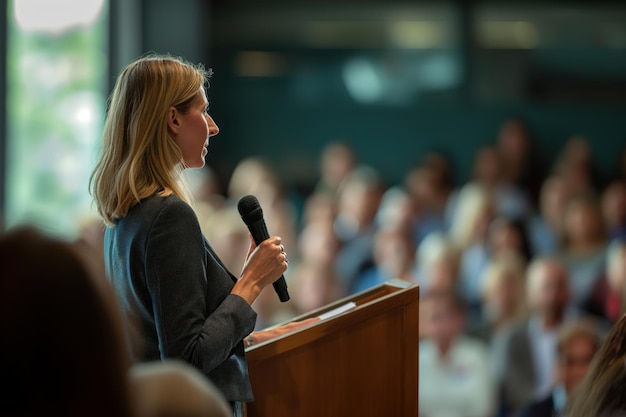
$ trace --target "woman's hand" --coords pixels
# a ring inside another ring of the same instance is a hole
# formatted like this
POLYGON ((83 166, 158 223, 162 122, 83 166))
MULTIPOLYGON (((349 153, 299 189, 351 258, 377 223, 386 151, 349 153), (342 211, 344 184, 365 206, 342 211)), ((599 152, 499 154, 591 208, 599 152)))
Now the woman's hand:
POLYGON ((263 288, 277 280, 285 271, 288 265, 287 255, 284 251, 284 247, 281 242, 281 238, 277 236, 271 237, 256 245, 250 234, 251 244, 243 268, 241 276, 230 293, 239 295, 243 298, 250 304, 252 304, 263 288))
POLYGON ((295 322, 290 322, 283 325, 265 330, 254 331, 246 340, 246 347, 261 343, 295 331, 312 324, 321 320, 318 316, 304 320, 295 322))

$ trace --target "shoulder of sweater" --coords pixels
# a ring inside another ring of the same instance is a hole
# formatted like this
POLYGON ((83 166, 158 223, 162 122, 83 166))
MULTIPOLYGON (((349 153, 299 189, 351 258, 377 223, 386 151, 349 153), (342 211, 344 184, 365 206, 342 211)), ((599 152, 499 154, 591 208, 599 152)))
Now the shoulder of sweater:
POLYGON ((170 211, 193 212, 192 207, 187 203, 175 195, 164 196, 153 195, 142 200, 134 206, 132 210, 141 213, 155 213, 165 211, 169 212, 170 211))

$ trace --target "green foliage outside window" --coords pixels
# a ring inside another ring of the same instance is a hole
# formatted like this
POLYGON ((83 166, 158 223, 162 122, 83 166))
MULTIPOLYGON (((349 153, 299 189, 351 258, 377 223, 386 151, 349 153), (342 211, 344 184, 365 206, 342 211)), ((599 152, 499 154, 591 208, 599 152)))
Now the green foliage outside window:
MULTIPOLYGON (((45 2, 13 0, 9 4, 8 16, 7 97, 7 165, 6 169, 7 191, 6 226, 11 227, 23 223, 33 224, 55 234, 71 237, 77 233, 82 221, 94 214, 88 189, 88 178, 94 163, 105 113, 107 80, 107 13, 105 1, 90 1, 99 10, 91 10, 90 21, 81 21, 81 16, 74 16, 74 22, 63 22, 56 26, 38 26, 24 9, 45 2)), ((51 11, 45 24, 54 23, 55 14, 51 11)), ((74 0, 84 6, 87 0, 74 0)), ((39 14, 45 14, 45 10, 39 10, 39 14)))

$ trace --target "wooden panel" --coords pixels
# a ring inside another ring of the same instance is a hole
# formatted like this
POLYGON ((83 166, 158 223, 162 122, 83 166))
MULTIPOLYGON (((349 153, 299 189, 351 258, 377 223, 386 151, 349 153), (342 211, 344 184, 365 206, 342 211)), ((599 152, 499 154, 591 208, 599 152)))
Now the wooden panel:
POLYGON ((256 401, 248 405, 248 416, 346 416, 350 415, 369 416, 417 416, 418 287, 398 288, 388 285, 352 297, 357 304, 356 309, 247 351, 251 379, 256 401))

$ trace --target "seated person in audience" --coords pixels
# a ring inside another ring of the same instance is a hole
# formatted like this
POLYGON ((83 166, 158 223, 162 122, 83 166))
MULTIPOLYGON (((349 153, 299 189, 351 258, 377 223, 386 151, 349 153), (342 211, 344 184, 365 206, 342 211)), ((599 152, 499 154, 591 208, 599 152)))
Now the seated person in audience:
POLYGON ((491 345, 493 340, 504 334, 509 327, 524 319, 527 313, 525 294, 525 285, 526 261, 516 252, 504 252, 492 258, 483 272, 482 285, 482 303, 481 314, 470 325, 467 332, 491 345))
POLYGON ((615 323, 621 315, 626 312, 626 240, 619 240, 615 239, 609 246, 607 250, 607 258, 605 271, 598 281, 593 289, 591 297, 584 306, 585 310, 593 314, 604 318, 611 323, 615 323))
POLYGON ((613 326, 600 348, 594 357, 586 374, 568 405, 567 410, 567 417, 622 417, 626 416, 626 363, 626 315, 623 315, 613 326))
POLYGON ((367 166, 358 166, 344 180, 338 190, 338 209, 334 224, 335 232, 341 243, 336 260, 337 273, 340 280, 349 293, 353 293, 356 276, 372 264, 374 235, 377 228, 376 217, 381 199, 385 190, 385 186, 381 176, 374 168, 367 166))
POLYGON ((343 297, 343 290, 340 285, 334 269, 331 265, 315 262, 311 260, 302 260, 295 265, 289 275, 289 291, 291 295, 291 306, 293 310, 292 317, 306 313, 324 306, 343 297))
POLYGON ((161 362, 148 362, 134 364, 129 373, 130 381, 133 393, 136 417, 228 417, 233 415, 228 403, 216 386, 194 367, 184 362, 177 360, 166 360, 161 362))
POLYGON ((499 130, 495 145, 501 161, 503 182, 519 190, 523 195, 527 196, 529 203, 536 203, 540 180, 543 176, 545 167, 543 165, 542 159, 537 149, 529 128, 526 122, 520 119, 512 117, 504 120, 499 130))
POLYGON ((574 194, 583 194, 596 192, 601 184, 599 172, 593 161, 592 150, 588 139, 581 135, 573 135, 567 141, 557 156, 552 168, 555 174, 562 175, 567 178, 574 194))
POLYGON ((488 228, 496 213, 492 192, 485 185, 475 182, 466 183, 459 191, 456 204, 452 217, 449 236, 460 251, 459 278, 459 289, 473 311, 478 311, 480 303, 480 290, 481 286, 479 281, 481 272, 488 260, 488 249, 487 244, 488 228))
POLYGON ((444 233, 448 231, 448 208, 449 198, 453 190, 453 183, 450 162, 443 154, 431 153, 426 155, 423 161, 418 165, 410 169, 404 176, 403 184, 413 203, 417 215, 411 227, 413 238, 416 245, 420 243, 428 234, 437 232, 444 233))
POLYGON ((606 252, 608 241, 599 203, 596 197, 588 194, 575 196, 567 206, 563 216, 564 225, 563 244, 558 256, 567 268, 569 277, 573 303, 580 308, 587 302, 592 291, 605 266, 606 252))
POLYGON ((424 316, 422 322, 426 327, 419 345, 419 377, 420 383, 418 397, 419 417, 450 416, 448 417, 488 417, 493 415, 495 402, 495 388, 491 374, 488 368, 488 354, 487 347, 482 341, 468 337, 464 334, 466 317, 466 309, 464 301, 455 292, 448 291, 444 292, 430 292, 424 295, 420 302, 421 312, 424 316))
POLYGON ((601 332, 593 322, 586 320, 575 320, 565 324, 560 330, 557 339, 557 358, 555 370, 555 384, 550 393, 543 398, 531 401, 522 407, 517 417, 549 417, 564 416, 568 400, 572 398, 573 394, 580 384, 585 375, 594 356, 602 342, 601 332))
POLYGON ((551 175, 544 180, 540 189, 538 205, 538 209, 530 215, 527 221, 528 234, 532 253, 539 256, 550 256, 555 255, 560 248, 563 235, 563 214, 567 205, 572 197, 572 188, 567 179, 561 175, 551 175))
POLYGON ((528 318, 512 326, 493 348, 498 364, 495 369, 501 390, 501 412, 505 415, 514 415, 523 405, 532 400, 542 398, 549 392, 552 382, 552 373, 556 359, 556 339, 559 330, 564 323, 579 316, 577 311, 571 310, 569 281, 567 271, 560 261, 552 258, 538 258, 533 260, 527 268, 526 279, 526 297, 529 314, 528 318))
POLYGON ((319 177, 314 187, 315 192, 336 196, 342 183, 346 178, 358 165, 358 156, 355 149, 348 143, 341 140, 335 140, 325 144, 320 154, 318 167, 319 177))
POLYGON ((459 263, 459 250, 452 240, 444 234, 435 232, 425 237, 418 247, 414 269, 414 275, 420 287, 420 294, 424 294, 431 291, 452 290, 456 291, 458 287, 459 263))
POLYGON ((323 306, 346 295, 346 291, 337 275, 335 264, 336 257, 340 247, 340 243, 334 232, 332 219, 325 215, 308 219, 298 237, 298 242, 297 246, 299 255, 293 263, 290 259, 291 264, 284 277, 288 280, 289 289, 292 299, 292 306, 295 311, 295 315, 299 315, 323 306))
POLYGON ((23 226, 7 232, 0 237, 0 261, 3 267, 0 288, 0 332, 2 339, 0 346, 0 373, 3 388, 2 415, 14 416, 119 417, 131 417, 132 403, 128 386, 127 374, 129 367, 120 317, 112 290, 106 280, 98 258, 94 258, 90 247, 86 243, 74 244, 46 235, 32 227, 23 226))
POLYGON ((602 212, 609 239, 626 239, 626 180, 612 180, 603 191, 601 198, 602 212))
POLYGON ((373 259, 374 264, 357 275, 353 289, 354 292, 359 292, 370 288, 392 279, 401 279, 410 282, 414 282, 413 272, 415 252, 416 250, 411 236, 407 230, 397 230, 381 228, 377 230, 374 238, 373 259))
MULTIPOLYGON (((523 268, 530 259, 531 255, 526 234, 526 229, 522 221, 508 218, 502 216, 498 216, 491 221, 488 227, 486 240, 483 253, 482 265, 477 265, 473 271, 466 270, 464 285, 466 289, 471 288, 470 292, 464 294, 478 294, 478 298, 474 295, 469 295, 471 302, 471 310, 472 318, 483 316, 484 301, 483 294, 485 274, 485 270, 490 264, 492 259, 501 255, 510 253, 519 258, 523 268)), ((473 327, 474 321, 473 319, 470 327, 473 327)), ((463 260, 467 260, 466 256, 463 260)))

